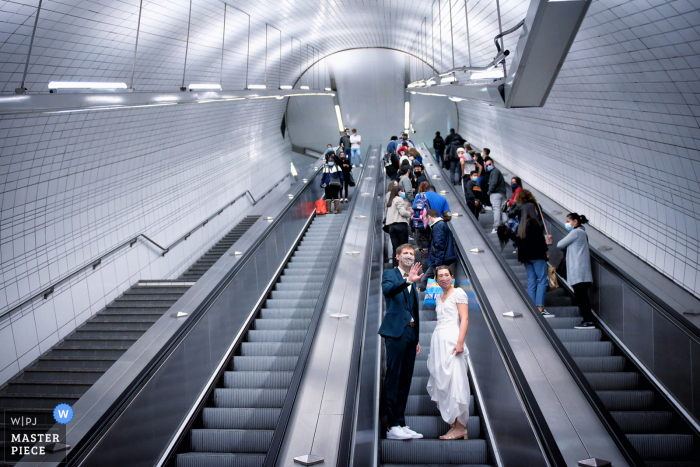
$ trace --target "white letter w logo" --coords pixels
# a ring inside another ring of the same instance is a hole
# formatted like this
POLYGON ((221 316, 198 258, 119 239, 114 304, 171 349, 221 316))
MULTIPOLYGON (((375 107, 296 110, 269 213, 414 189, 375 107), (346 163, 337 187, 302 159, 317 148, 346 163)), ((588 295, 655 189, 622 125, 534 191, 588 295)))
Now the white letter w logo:
POLYGON ((69 411, 67 410, 59 410, 58 413, 60 418, 67 418, 69 414, 69 411))

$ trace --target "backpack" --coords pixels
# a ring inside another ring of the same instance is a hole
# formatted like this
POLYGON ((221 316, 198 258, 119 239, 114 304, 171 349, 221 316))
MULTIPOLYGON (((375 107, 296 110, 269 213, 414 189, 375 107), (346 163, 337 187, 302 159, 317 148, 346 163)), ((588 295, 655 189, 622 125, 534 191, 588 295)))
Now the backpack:
POLYGON ((423 192, 416 197, 412 214, 411 221, 414 228, 419 229, 424 229, 428 226, 427 216, 427 212, 430 208, 430 205, 426 195, 423 192))

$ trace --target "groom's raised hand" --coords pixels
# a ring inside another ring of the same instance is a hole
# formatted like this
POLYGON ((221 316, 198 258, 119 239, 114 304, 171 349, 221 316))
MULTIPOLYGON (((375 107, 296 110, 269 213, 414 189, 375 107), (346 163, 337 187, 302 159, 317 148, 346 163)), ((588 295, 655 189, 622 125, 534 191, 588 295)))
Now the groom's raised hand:
POLYGON ((419 263, 414 263, 411 268, 408 275, 407 279, 409 282, 416 283, 416 282, 420 281, 424 274, 418 274, 423 266, 419 263))

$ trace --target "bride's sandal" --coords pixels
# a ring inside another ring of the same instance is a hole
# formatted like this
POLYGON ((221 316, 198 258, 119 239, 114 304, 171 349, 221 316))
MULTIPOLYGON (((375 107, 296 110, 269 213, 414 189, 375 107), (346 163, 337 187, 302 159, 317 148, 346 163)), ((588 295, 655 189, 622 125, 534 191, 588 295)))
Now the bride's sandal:
POLYGON ((468 440, 469 438, 468 432, 465 426, 465 431, 463 435, 458 435, 452 434, 456 427, 453 424, 453 429, 449 430, 445 435, 439 437, 439 439, 446 440, 450 440, 463 439, 468 440))

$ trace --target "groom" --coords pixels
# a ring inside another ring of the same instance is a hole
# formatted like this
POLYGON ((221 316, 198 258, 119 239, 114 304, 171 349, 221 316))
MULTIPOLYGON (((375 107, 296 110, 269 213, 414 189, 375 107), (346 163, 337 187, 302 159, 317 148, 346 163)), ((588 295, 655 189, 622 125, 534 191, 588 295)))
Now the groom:
POLYGON ((405 244, 397 248, 396 257, 399 262, 399 267, 383 272, 382 288, 386 303, 385 314, 379 333, 385 341, 387 367, 384 387, 387 416, 387 439, 405 440, 424 437, 411 429, 405 423, 404 415, 409 393, 416 355, 420 353, 419 334, 419 317, 418 298, 415 283, 419 282, 423 275, 419 273, 421 267, 420 263, 415 263, 415 253, 413 245, 405 244))

